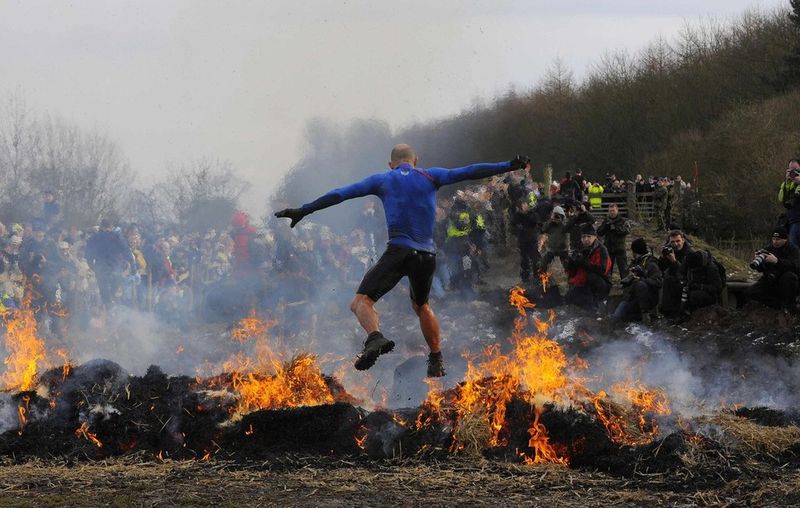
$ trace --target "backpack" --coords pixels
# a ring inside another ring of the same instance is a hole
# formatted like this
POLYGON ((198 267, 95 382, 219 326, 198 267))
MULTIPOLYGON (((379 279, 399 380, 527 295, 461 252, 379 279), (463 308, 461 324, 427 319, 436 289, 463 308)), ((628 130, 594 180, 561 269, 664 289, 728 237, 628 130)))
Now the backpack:
POLYGON ((726 286, 726 281, 727 283, 726 277, 727 277, 726 273, 726 269, 724 265, 720 262, 712 255, 710 251, 706 250, 710 263, 714 263, 719 273, 723 290, 726 286))

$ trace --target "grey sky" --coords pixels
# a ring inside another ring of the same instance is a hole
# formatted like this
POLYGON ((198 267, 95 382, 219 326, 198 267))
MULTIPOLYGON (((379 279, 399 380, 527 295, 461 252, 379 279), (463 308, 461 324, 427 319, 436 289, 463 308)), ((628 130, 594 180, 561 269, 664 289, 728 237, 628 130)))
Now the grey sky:
POLYGON ((202 156, 230 160, 253 185, 244 204, 258 212, 264 198, 303 151, 303 126, 309 117, 323 117, 338 121, 372 116, 388 121, 395 129, 416 121, 452 114, 504 91, 510 84, 522 89, 533 85, 557 57, 579 77, 606 52, 624 49, 635 52, 660 35, 670 40, 684 25, 712 17, 723 21, 751 8, 766 10, 788 5, 788 0, 612 1, 409 0, 388 2, 363 0, 263 1, 121 1, 93 0, 50 2, 23 0, 1 0, 0 5, 0 97, 20 90, 34 110, 53 112, 82 126, 102 130, 115 140, 143 179, 160 174, 168 160, 178 163, 202 156))

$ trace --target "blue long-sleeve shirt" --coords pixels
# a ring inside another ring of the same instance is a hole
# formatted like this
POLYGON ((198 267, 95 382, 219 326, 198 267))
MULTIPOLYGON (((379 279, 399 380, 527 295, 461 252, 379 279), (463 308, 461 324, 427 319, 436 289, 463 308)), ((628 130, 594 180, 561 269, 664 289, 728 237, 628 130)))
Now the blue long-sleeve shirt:
POLYGON ((391 170, 370 176, 359 182, 332 190, 311 203, 304 204, 302 208, 307 214, 342 202, 349 199, 369 195, 374 195, 380 198, 383 204, 388 231, 389 244, 397 245, 417 250, 435 252, 433 236, 436 208, 436 191, 442 186, 466 180, 480 179, 511 171, 509 161, 499 163, 481 163, 453 169, 440 168, 436 167, 427 169, 415 168, 410 164, 404 163, 391 170))

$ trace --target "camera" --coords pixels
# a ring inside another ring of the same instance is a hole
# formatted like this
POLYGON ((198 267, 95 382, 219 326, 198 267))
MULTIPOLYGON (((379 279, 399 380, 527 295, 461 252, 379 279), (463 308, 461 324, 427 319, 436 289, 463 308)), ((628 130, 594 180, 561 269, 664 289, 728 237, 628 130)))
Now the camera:
POLYGON ((674 253, 674 249, 673 244, 669 243, 662 248, 662 256, 666 256, 674 253))
POLYGON ((800 169, 793 169, 788 172, 788 178, 791 179, 795 178, 799 176, 800 176, 800 169))
POLYGON ((626 287, 630 285, 634 282, 639 278, 633 273, 631 273, 619 281, 622 287, 626 287))
POLYGON ((765 262, 766 257, 771 253, 763 249, 756 252, 754 259, 750 262, 749 267, 754 270, 760 271, 763 270, 763 265, 765 262))
POLYGON ((646 271, 644 267, 639 265, 635 265, 630 268, 630 273, 635 276, 635 277, 640 278, 646 275, 646 271))

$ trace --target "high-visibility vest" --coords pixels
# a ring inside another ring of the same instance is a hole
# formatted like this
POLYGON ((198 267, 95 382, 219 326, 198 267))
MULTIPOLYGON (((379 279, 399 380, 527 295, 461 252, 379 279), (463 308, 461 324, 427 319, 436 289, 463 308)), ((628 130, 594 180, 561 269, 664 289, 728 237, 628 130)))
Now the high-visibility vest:
POLYGON ((484 215, 478 214, 475 221, 476 225, 477 228, 483 230, 485 229, 485 220, 483 216, 484 215))
POLYGON ((798 192, 798 185, 794 182, 783 182, 779 188, 778 199, 778 203, 782 205, 784 204, 785 200, 789 198, 794 193, 798 192))
POLYGON ((593 209, 597 209, 601 208, 602 200, 602 194, 604 190, 602 186, 598 184, 595 184, 590 186, 588 191, 590 207, 593 209))
POLYGON ((469 212, 460 212, 457 221, 458 225, 454 224, 452 220, 449 223, 447 231, 447 237, 463 237, 468 235, 471 231, 471 220, 469 212))
POLYGON ((535 192, 530 192, 528 195, 528 201, 529 205, 531 208, 535 207, 535 206, 537 202, 537 198, 535 192))

